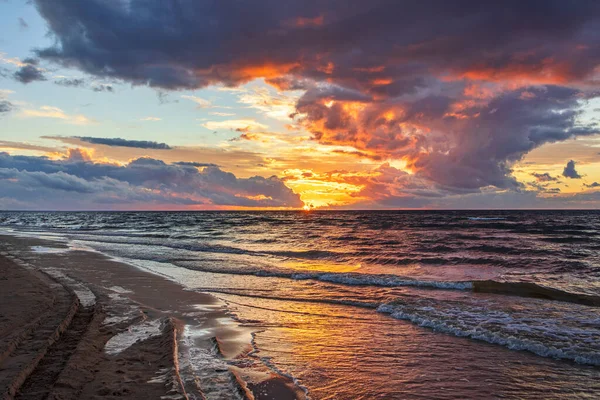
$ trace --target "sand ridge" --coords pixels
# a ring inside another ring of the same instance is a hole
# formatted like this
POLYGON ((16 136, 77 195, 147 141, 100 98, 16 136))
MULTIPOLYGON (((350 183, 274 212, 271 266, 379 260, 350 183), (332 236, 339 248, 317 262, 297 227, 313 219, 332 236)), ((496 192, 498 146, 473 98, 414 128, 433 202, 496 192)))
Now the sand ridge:
POLYGON ((5 282, 0 299, 0 383, 2 399, 86 399, 122 397, 136 399, 158 398, 187 399, 186 394, 174 374, 176 353, 173 349, 176 335, 175 322, 169 318, 161 318, 158 333, 149 338, 132 343, 115 357, 105 353, 105 344, 123 329, 123 324, 104 324, 112 300, 107 296, 99 293, 90 300, 91 291, 81 283, 59 273, 42 273, 26 262, 3 252, 0 256, 0 281, 5 282), (159 379, 155 379, 159 370, 169 372, 159 379))

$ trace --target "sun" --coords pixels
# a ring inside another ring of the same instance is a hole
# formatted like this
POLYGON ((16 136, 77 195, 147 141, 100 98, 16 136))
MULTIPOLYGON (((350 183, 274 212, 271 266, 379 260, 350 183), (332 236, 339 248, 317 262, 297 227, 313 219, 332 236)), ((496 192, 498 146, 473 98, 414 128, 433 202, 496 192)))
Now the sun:
POLYGON ((303 210, 306 211, 310 211, 312 209, 311 205, 307 204, 303 206, 303 210))

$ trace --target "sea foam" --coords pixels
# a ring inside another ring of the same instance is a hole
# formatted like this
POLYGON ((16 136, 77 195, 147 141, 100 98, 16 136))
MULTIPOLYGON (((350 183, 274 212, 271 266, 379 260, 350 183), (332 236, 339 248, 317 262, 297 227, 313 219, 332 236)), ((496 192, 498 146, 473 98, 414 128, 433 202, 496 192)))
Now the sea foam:
POLYGON ((409 321, 417 325, 460 337, 466 337, 504 346, 512 350, 524 350, 545 357, 570 360, 579 363, 600 366, 600 326, 594 316, 596 310, 588 307, 564 303, 546 303, 543 307, 539 300, 530 300, 487 302, 476 303, 469 301, 439 301, 431 299, 403 299, 384 304, 378 307, 379 312, 388 314, 394 318, 409 321))

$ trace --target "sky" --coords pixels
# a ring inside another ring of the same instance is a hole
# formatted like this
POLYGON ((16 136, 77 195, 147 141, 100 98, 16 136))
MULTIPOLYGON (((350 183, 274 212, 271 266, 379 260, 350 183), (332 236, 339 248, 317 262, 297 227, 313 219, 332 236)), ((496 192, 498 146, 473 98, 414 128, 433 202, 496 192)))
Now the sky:
POLYGON ((468 1, 328 0, 0 0, 0 209, 37 210, 400 209, 584 209, 600 207, 600 2, 593 0, 468 1))

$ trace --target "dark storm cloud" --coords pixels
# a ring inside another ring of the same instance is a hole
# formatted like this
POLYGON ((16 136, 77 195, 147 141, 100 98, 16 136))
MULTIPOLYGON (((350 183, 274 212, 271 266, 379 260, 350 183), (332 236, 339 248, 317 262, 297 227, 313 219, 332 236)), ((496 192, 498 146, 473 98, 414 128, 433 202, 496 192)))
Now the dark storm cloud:
POLYGON ((214 166, 207 166, 201 169, 191 165, 169 164, 159 160, 147 158, 136 159, 123 166, 92 162, 81 150, 71 150, 66 160, 52 160, 44 157, 12 156, 7 153, 0 153, 0 179, 3 190, 0 202, 16 201, 28 203, 34 208, 52 209, 57 208, 63 209, 89 207, 97 208, 109 203, 115 208, 158 205, 164 207, 200 205, 259 207, 301 207, 302 203, 298 196, 285 186, 282 180, 275 177, 266 178, 262 177, 239 178, 214 166), (71 193, 66 198, 65 193, 71 193))
POLYGON ((477 118, 468 118, 464 119, 446 116, 430 123, 444 130, 444 125, 459 133, 444 140, 438 137, 427 137, 423 139, 424 144, 434 150, 425 155, 415 155, 414 166, 424 174, 440 184, 462 188, 477 188, 485 186, 494 186, 500 188, 515 188, 520 185, 510 176, 512 162, 520 160, 526 153, 543 144, 564 140, 577 136, 593 135, 599 132, 595 126, 582 126, 577 123, 577 118, 581 112, 578 105, 581 95, 578 90, 554 86, 524 89, 506 93, 495 98, 484 106, 466 110, 465 112, 477 114, 477 118))
POLYGON ((380 89, 389 85, 399 87, 390 94, 414 90, 428 74, 444 71, 456 73, 504 74, 545 73, 544 68, 569 77, 583 77, 592 72, 600 56, 595 25, 600 14, 599 2, 582 0, 575 3, 555 0, 521 1, 514 0, 485 4, 475 0, 453 2, 439 1, 402 2, 389 0, 359 1, 326 0, 322 1, 264 0, 250 2, 185 0, 166 2, 159 0, 133 0, 125 2, 62 0, 35 0, 36 5, 58 40, 57 45, 37 52, 42 57, 80 68, 95 75, 119 78, 136 83, 168 88, 196 88, 215 82, 236 84, 265 74, 265 68, 318 79, 328 76, 345 86, 363 87, 377 93, 369 82, 375 79, 392 78, 391 83, 377 85, 380 89), (314 18, 314 24, 301 23, 314 18), (391 66, 378 71, 374 67, 391 66))
POLYGON ((309 127, 319 142, 351 146, 366 152, 386 155, 393 158, 404 158, 415 171, 442 186, 456 190, 477 190, 482 187, 493 186, 500 188, 518 188, 519 184, 511 175, 511 164, 521 159, 524 154, 543 144, 564 140, 576 136, 592 135, 599 132, 595 126, 578 124, 577 119, 581 112, 579 103, 584 94, 579 90, 556 86, 525 88, 502 93, 482 105, 464 105, 446 96, 430 96, 411 102, 390 102, 370 104, 360 112, 348 111, 341 103, 328 107, 321 103, 310 104, 301 108, 310 123, 309 127), (457 104, 461 106, 460 112, 452 112, 457 104), (389 112, 394 112, 394 117, 384 117, 389 112), (422 126, 427 127, 428 133, 421 130, 422 126))
POLYGON ((567 178, 574 179, 580 179, 583 177, 576 171, 575 166, 575 162, 574 160, 570 160, 565 167, 562 173, 563 176, 567 178))
POLYGON ((129 147, 151 149, 169 150, 172 149, 168 144, 164 143, 160 143, 152 141, 134 140, 130 140, 119 138, 110 138, 88 137, 75 137, 75 138, 87 143, 104 145, 111 146, 129 147))
POLYGON ((193 89, 213 84, 237 85, 259 77, 284 90, 305 90, 297 105, 296 117, 320 144, 351 146, 369 158, 403 158, 418 175, 457 193, 479 190, 488 186, 517 190, 521 186, 511 175, 513 164, 540 145, 598 132, 594 126, 577 123, 582 107, 588 99, 598 96, 594 72, 600 63, 600 1, 510 0, 500 2, 423 0, 418 2, 339 0, 258 0, 253 2, 198 0, 132 0, 124 2, 65 0, 35 0, 38 9, 47 22, 57 44, 35 52, 39 57, 65 66, 74 67, 98 77, 155 87, 161 90, 193 89))

